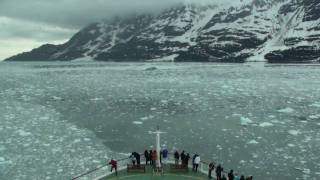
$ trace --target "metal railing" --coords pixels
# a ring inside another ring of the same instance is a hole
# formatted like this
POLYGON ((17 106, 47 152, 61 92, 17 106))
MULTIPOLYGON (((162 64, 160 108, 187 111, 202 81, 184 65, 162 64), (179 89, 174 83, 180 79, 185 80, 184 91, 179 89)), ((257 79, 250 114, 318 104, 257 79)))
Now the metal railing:
MULTIPOLYGON (((71 178, 71 180, 93 180, 91 179, 98 180, 115 173, 110 171, 111 165, 110 166, 108 162, 107 164, 102 165, 95 168, 86 172, 75 177, 71 178)), ((215 164, 215 168, 218 164, 217 163, 213 161, 209 162, 204 161, 200 161, 200 163, 198 169, 200 173, 205 174, 207 175, 209 170, 209 165, 211 162, 215 164)), ((118 171, 122 171, 122 170, 126 169, 128 164, 131 164, 131 159, 128 157, 116 160, 117 161, 118 171)), ((175 161, 172 154, 170 152, 168 155, 168 160, 167 158, 166 164, 173 164, 176 162, 175 161)), ((145 164, 145 159, 143 155, 144 154, 140 154, 141 158, 141 164, 145 164)), ((227 169, 223 169, 225 170, 221 173, 227 176, 227 173, 231 170, 227 169)), ((193 160, 189 161, 188 166, 191 170, 192 166, 192 161, 193 160)), ((213 171, 212 175, 214 176, 215 172, 213 171)))
MULTIPOLYGON (((107 164, 102 165, 88 171, 75 177, 71 178, 71 180, 84 180, 88 179, 92 180, 93 179, 97 179, 97 180, 109 175, 111 175, 113 172, 110 171, 111 166, 108 162, 107 164)), ((126 168, 126 167, 129 162, 129 157, 125 158, 124 158, 116 160, 117 162, 118 167, 118 171, 120 171, 126 168)))

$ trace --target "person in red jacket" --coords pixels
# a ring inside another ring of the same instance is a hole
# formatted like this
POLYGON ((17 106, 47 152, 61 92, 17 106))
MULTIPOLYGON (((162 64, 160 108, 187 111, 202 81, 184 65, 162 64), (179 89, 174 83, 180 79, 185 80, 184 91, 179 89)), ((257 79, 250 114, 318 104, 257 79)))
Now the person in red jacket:
POLYGON ((156 165, 158 158, 157 152, 155 149, 152 153, 152 157, 153 165, 155 168, 157 164, 156 165))
POLYGON ((111 164, 111 171, 112 173, 113 169, 115 169, 115 173, 117 177, 117 161, 112 159, 111 160, 109 163, 110 166, 111 164))

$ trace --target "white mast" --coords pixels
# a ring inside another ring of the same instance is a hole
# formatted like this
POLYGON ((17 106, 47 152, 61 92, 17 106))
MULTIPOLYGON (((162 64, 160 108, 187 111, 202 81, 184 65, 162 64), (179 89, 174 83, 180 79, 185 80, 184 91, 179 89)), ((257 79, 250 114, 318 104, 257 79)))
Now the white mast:
POLYGON ((159 126, 157 126, 157 130, 155 132, 151 132, 151 131, 148 133, 155 134, 156 134, 156 143, 157 159, 156 166, 159 168, 161 168, 160 155, 161 148, 160 147, 160 134, 162 134, 166 132, 161 132, 159 126))

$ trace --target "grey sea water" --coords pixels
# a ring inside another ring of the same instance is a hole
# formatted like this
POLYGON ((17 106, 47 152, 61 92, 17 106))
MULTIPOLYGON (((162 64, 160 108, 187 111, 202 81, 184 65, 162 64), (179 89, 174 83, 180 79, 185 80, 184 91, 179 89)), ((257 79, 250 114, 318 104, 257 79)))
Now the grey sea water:
POLYGON ((152 148, 155 138, 147 133, 158 125, 168 134, 163 135, 162 142, 170 150, 178 149, 200 154, 203 160, 213 160, 221 164, 227 169, 233 169, 241 174, 252 175, 259 180, 320 179, 320 66, 289 66, 255 67, 245 64, 212 64, 190 63, 181 64, 163 63, 79 63, 60 62, 56 63, 0 63, 0 179, 6 180, 19 179, 69 179, 75 175, 104 163, 109 158, 122 157, 124 153, 152 148), (148 72, 149 67, 158 67, 148 72))

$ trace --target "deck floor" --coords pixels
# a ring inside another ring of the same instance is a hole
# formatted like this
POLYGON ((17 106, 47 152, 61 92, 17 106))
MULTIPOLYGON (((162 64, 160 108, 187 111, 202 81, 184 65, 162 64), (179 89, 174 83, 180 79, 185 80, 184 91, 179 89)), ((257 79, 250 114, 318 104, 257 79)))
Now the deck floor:
POLYGON ((102 180, 148 180, 164 180, 162 179, 171 180, 201 180, 208 179, 207 175, 204 174, 199 172, 194 172, 190 169, 189 168, 189 172, 170 172, 169 165, 164 166, 164 174, 162 175, 158 174, 154 174, 152 173, 152 169, 151 165, 146 167, 146 171, 145 173, 133 172, 127 173, 127 171, 126 170, 120 171, 118 172, 118 176, 115 176, 115 174, 106 177, 101 179, 102 180))

